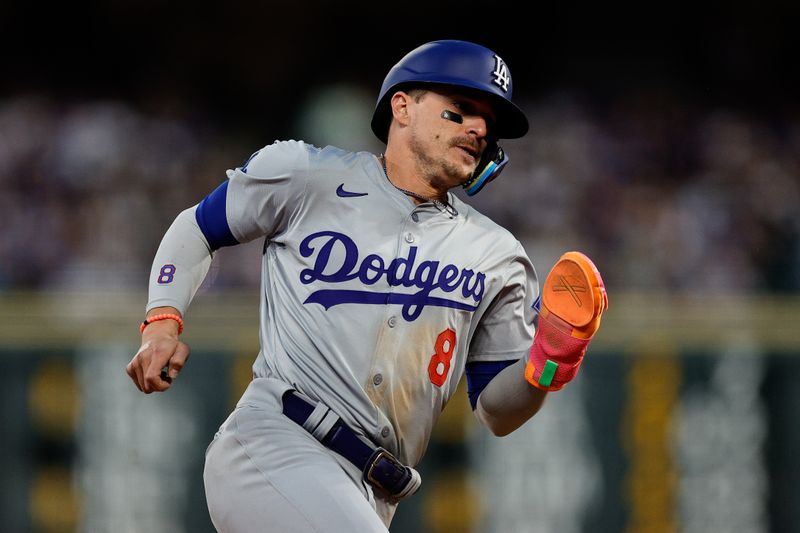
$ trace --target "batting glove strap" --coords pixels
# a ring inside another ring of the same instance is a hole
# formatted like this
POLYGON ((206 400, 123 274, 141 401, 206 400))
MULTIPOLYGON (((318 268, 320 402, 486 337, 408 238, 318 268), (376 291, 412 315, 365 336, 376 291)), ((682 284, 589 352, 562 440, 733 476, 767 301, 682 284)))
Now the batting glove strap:
POLYGON ((589 343, 589 339, 577 339, 556 326, 552 316, 545 318, 540 317, 539 327, 536 333, 525 372, 525 376, 529 383, 543 390, 550 391, 559 390, 576 376, 589 343))

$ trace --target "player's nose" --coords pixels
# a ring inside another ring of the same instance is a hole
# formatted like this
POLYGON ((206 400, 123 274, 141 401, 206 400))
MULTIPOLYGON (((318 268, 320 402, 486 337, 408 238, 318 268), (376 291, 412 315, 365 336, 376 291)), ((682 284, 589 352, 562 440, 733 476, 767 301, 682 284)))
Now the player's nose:
POLYGON ((470 115, 464 118, 464 123, 467 133, 480 139, 487 138, 489 126, 487 121, 482 115, 470 115))

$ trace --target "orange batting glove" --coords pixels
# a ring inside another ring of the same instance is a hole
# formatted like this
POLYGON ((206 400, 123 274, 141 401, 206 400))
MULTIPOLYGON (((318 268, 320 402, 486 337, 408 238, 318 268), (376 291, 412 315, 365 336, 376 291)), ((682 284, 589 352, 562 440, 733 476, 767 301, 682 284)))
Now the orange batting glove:
POLYGON ((561 256, 546 278, 543 288, 538 326, 525 372, 525 377, 530 384, 544 391, 557 391, 576 376, 590 341, 599 328, 602 314, 608 307, 608 299, 602 278, 594 263, 585 255, 576 251, 570 251, 561 256))

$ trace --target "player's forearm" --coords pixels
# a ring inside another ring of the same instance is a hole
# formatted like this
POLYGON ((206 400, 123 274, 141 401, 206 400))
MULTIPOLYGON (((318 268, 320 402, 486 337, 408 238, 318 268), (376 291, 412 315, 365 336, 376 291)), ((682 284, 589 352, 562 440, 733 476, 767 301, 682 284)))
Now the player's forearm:
POLYGON ((207 241, 195 219, 195 208, 191 208, 180 213, 165 234, 156 253, 152 266, 149 285, 149 297, 147 307, 148 312, 158 307, 171 307, 183 315, 208 272, 213 255, 207 241))
POLYGON ((495 436, 505 436, 518 428, 538 412, 542 406, 547 393, 530 385, 524 377, 524 360, 506 368, 495 376, 492 380, 480 394, 475 411, 477 417, 495 436))

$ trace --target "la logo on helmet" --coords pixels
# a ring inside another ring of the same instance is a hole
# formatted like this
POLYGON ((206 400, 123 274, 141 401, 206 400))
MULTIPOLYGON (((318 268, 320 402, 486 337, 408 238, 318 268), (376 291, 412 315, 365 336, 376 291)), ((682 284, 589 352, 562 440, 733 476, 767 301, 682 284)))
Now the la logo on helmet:
POLYGON ((493 82, 504 91, 507 92, 511 79, 508 67, 505 63, 497 54, 494 55, 495 61, 495 70, 491 73, 494 77, 493 82))

